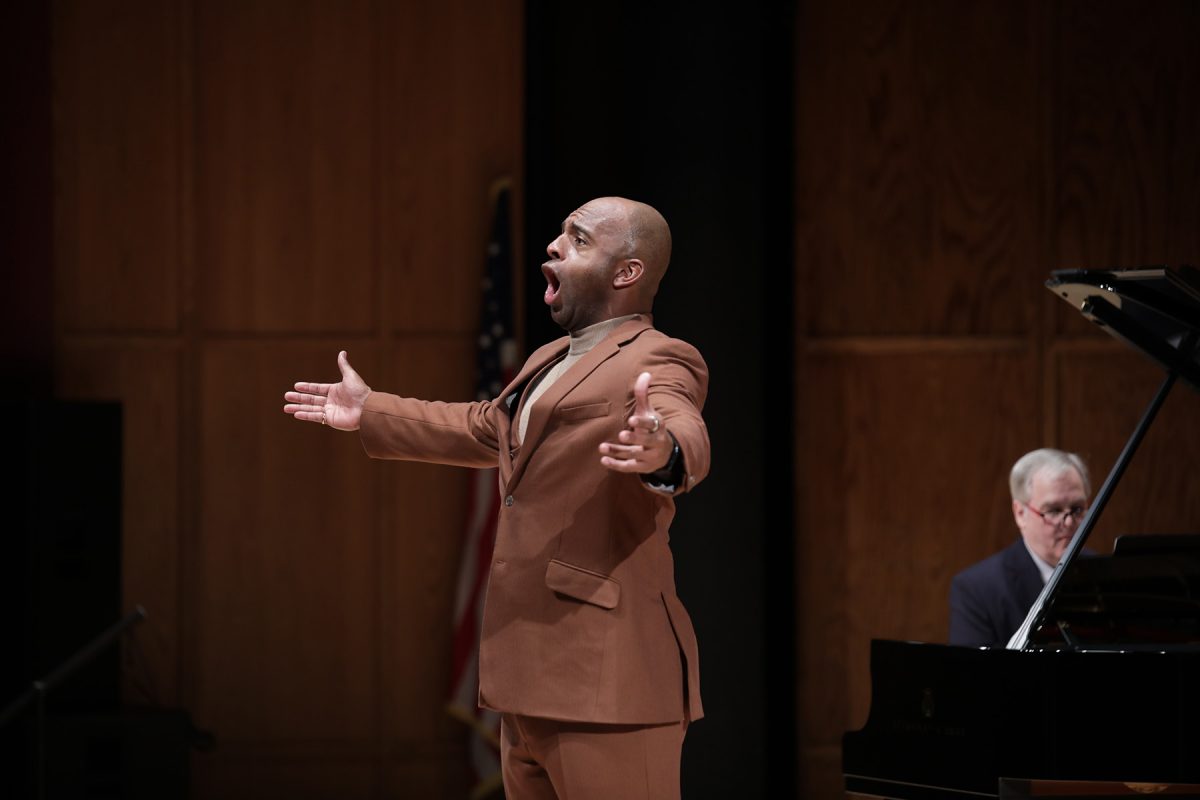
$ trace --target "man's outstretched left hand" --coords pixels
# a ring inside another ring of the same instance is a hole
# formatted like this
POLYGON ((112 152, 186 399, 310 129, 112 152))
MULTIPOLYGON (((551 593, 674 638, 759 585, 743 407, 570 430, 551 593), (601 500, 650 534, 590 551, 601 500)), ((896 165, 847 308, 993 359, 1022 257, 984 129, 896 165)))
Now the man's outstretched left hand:
POLYGON ((599 446, 601 465, 613 471, 645 474, 657 471, 666 466, 674 449, 674 441, 668 433, 660 415, 655 410, 647 397, 651 378, 650 372, 643 372, 637 378, 633 387, 635 401, 633 413, 627 420, 627 427, 618 433, 616 442, 604 442, 599 446))

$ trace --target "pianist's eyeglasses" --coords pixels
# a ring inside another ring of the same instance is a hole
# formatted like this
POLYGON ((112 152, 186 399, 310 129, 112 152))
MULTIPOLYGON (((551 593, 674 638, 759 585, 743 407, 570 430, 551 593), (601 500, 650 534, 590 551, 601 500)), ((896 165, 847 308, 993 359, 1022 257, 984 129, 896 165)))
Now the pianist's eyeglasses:
POLYGON ((1065 510, 1052 509, 1045 512, 1039 511, 1026 503, 1025 505, 1028 509, 1041 518, 1048 524, 1056 527, 1067 522, 1069 520, 1078 523, 1086 512, 1085 508, 1078 506, 1065 510))

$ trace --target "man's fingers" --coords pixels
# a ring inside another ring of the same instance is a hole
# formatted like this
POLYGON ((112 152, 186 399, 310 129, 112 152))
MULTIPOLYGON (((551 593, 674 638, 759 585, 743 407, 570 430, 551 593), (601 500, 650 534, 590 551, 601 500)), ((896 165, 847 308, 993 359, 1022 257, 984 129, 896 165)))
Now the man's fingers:
POLYGON ((337 363, 343 380, 353 377, 357 377, 356 371, 352 368, 348 359, 347 351, 343 350, 338 352, 337 363))
POLYGON ((617 440, 624 444, 650 447, 657 446, 660 442, 659 437, 652 432, 653 425, 648 420, 631 418, 630 427, 618 432, 617 440))
POLYGON ((648 393, 651 377, 650 372, 641 372, 637 378, 633 388, 635 400, 635 404, 634 411, 635 415, 644 416, 649 414, 653 414, 653 409, 649 402, 648 393))
MULTIPOLYGON (((327 416, 331 404, 330 393, 345 384, 346 378, 352 377, 361 383, 361 380, 350 366, 346 351, 338 352, 337 362, 343 379, 342 383, 336 384, 301 381, 294 384, 294 390, 285 392, 285 401, 284 412, 300 420, 325 424, 331 424, 327 416)), ((336 410, 341 401, 333 402, 332 407, 336 410)))
POLYGON ((300 415, 307 414, 315 414, 319 417, 322 413, 326 413, 324 404, 318 403, 317 404, 309 403, 290 402, 284 405, 284 412, 295 415, 302 419, 306 418, 300 415))
POLYGON ((633 388, 635 401, 633 415, 626 421, 630 429, 641 430, 654 434, 660 430, 662 423, 661 418, 652 405, 648 395, 651 378, 650 372, 643 372, 638 375, 633 388))
POLYGON ((618 459, 608 456, 604 456, 600 459, 602 466, 619 472, 638 473, 643 471, 642 465, 636 459, 618 459))
MULTIPOLYGON (((609 469, 617 470, 620 473, 647 473, 646 462, 641 458, 632 458, 624 457, 618 453, 610 453, 610 455, 600 456, 600 465, 609 469)), ((637 453, 639 457, 643 453, 637 453)))
POLYGON ((642 445, 604 443, 600 445, 600 453, 618 458, 634 458, 644 453, 645 449, 642 445))
POLYGON ((285 393, 285 400, 291 403, 318 405, 324 406, 327 402, 327 397, 326 395, 303 392, 290 391, 285 393))
POLYGON ((330 385, 301 382, 295 384, 297 391, 287 391, 284 396, 286 403, 284 407, 284 412, 290 414, 299 419, 309 421, 320 421, 328 401, 327 392, 330 385))
POLYGON ((299 420, 314 422, 321 422, 325 417, 326 412, 323 406, 315 405, 289 403, 284 406, 284 412, 299 420))
POLYGON ((627 429, 640 434, 653 434, 658 432, 661 428, 661 417, 652 411, 644 415, 636 414, 627 419, 627 429))

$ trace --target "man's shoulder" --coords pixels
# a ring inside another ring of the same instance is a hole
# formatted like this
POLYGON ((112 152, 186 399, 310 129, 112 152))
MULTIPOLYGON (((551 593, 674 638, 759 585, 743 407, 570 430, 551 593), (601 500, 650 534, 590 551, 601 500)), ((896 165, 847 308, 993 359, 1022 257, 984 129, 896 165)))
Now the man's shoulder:
POLYGON ((1016 555, 1021 555, 1014 549, 1024 547, 1019 539, 1005 548, 967 567, 954 576, 953 582, 959 584, 976 584, 1003 580, 1005 565, 1016 555))
POLYGON ((673 337, 657 328, 650 326, 636 332, 627 340, 626 345, 632 345, 637 349, 644 349, 652 351, 670 352, 691 360, 696 360, 703 364, 703 358, 698 348, 687 341, 673 337))

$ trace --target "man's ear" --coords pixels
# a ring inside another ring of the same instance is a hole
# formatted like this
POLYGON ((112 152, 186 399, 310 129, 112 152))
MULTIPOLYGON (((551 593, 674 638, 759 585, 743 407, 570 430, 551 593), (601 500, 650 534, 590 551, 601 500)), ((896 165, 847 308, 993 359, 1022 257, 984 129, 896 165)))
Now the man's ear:
POLYGON ((614 275, 612 283, 613 288, 619 290, 629 288, 636 284, 643 275, 645 270, 643 262, 639 259, 635 258, 626 259, 614 275))
POLYGON ((1012 507, 1014 520, 1020 528, 1021 520, 1025 510, 1023 504, 1016 500, 1012 500, 1012 507))

